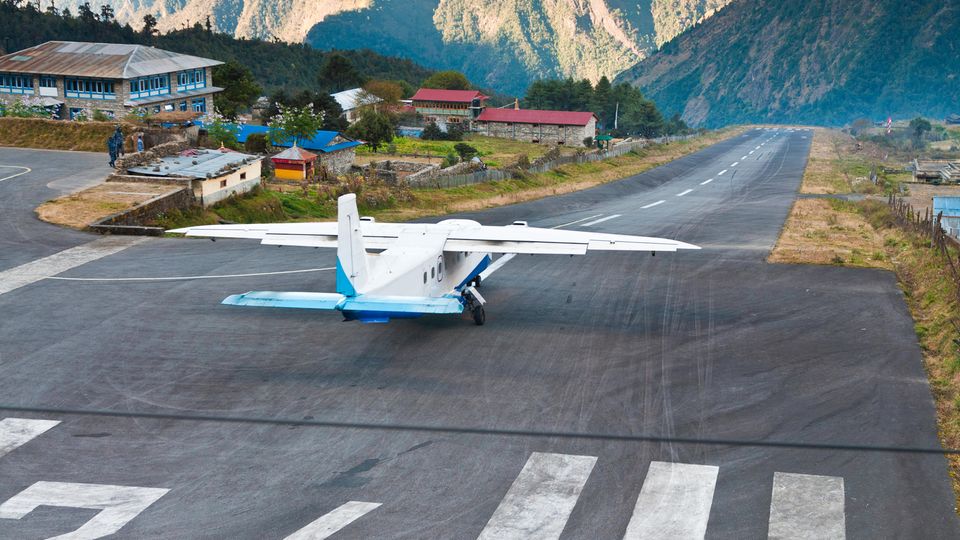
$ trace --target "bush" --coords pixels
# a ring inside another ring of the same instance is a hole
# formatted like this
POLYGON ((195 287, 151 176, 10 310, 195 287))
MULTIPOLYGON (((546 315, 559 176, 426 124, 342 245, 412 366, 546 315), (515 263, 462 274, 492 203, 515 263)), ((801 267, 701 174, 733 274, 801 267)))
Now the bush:
POLYGON ((100 110, 96 110, 93 112, 92 119, 95 121, 103 122, 111 120, 111 119, 107 114, 100 110))
POLYGON ((262 133, 249 134, 244 144, 244 150, 250 153, 263 154, 267 153, 267 136, 262 133))
POLYGON ((456 153, 452 149, 444 159, 442 164, 442 168, 446 168, 454 165, 458 163, 459 159, 456 153))
POLYGON ((588 136, 584 138, 582 142, 585 147, 589 148, 593 147, 593 138, 588 136))
POLYGON ((462 142, 456 144, 454 148, 461 160, 466 161, 478 155, 479 151, 471 145, 462 142))
POLYGON ((453 141, 462 141, 464 133, 463 127, 455 124, 449 125, 446 132, 442 131, 435 122, 430 122, 424 129, 420 137, 421 139, 426 140, 453 141))

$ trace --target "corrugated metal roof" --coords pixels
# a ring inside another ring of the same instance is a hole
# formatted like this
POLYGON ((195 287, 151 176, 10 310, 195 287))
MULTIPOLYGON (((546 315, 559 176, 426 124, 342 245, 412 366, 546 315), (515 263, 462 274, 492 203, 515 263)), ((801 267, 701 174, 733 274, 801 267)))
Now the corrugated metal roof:
POLYGON ((581 112, 542 110, 491 109, 487 108, 477 117, 477 121, 540 124, 586 126, 595 115, 591 112, 581 112))
POLYGON ((144 166, 131 168, 127 171, 133 174, 150 176, 202 178, 215 177, 230 170, 234 170, 243 163, 259 159, 255 156, 233 151, 211 150, 189 150, 179 155, 161 158, 158 163, 152 163, 144 166))
POLYGON ((452 90, 436 89, 420 88, 411 99, 414 101, 434 101, 447 102, 470 103, 474 98, 487 99, 481 92, 473 90, 452 90))
POLYGON ((361 87, 338 92, 331 95, 338 103, 344 111, 356 108, 360 106, 382 102, 382 99, 366 92, 361 87))
MULTIPOLYGON (((345 138, 341 133, 334 131, 328 131, 320 130, 312 139, 299 141, 298 146, 305 149, 327 153, 338 150, 359 146, 364 143, 347 139, 349 140, 330 145, 338 136, 345 138)), ((237 140, 241 143, 246 142, 248 136, 254 134, 267 134, 269 130, 268 126, 246 125, 241 125, 238 131, 237 140)), ((293 142, 287 141, 274 145, 280 147, 291 147, 293 142)))
POLYGON ((0 71, 97 78, 126 79, 185 70, 209 67, 222 64, 220 61, 178 53, 141 45, 79 42, 51 41, 0 57, 0 71))
POLYGON ((314 161, 318 156, 299 147, 292 147, 286 149, 270 159, 280 160, 299 161, 314 161))

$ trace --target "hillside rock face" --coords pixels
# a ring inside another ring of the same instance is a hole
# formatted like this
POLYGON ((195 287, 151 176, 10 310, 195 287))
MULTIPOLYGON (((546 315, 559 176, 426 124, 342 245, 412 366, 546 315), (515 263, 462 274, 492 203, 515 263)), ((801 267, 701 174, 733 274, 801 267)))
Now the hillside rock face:
MULTIPOLYGON (((110 0, 119 21, 139 29, 146 14, 156 15, 161 32, 201 23, 209 16, 215 29, 235 36, 309 43, 317 48, 370 49, 385 54, 407 57, 430 67, 460 69, 479 84, 506 92, 522 92, 530 81, 540 77, 611 78, 646 57, 656 47, 709 15, 731 0, 110 0)), ((61 0, 56 7, 69 9, 75 14, 84 0, 61 0)))
POLYGON ((666 112, 680 112, 688 123, 707 127, 746 122, 794 122, 841 125, 860 117, 907 118, 922 114, 940 118, 960 107, 960 0, 875 0, 871 2, 852 2, 848 0, 822 0, 807 2, 782 2, 778 0, 758 0, 733 3, 685 33, 619 77, 620 81, 635 83, 666 112))

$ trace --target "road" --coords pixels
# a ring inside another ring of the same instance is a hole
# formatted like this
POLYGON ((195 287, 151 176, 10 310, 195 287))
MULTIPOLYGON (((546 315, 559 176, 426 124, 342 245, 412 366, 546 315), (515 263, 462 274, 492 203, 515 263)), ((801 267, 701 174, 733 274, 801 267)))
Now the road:
MULTIPOLYGON (((704 246, 702 251, 659 255, 608 253, 579 257, 519 256, 483 284, 488 324, 478 328, 467 319, 435 317, 377 325, 342 322, 336 314, 221 306, 222 297, 247 290, 334 290, 333 251, 258 246, 251 242, 160 239, 106 247, 101 242, 80 253, 41 260, 45 252, 26 252, 30 264, 0 296, 0 418, 14 419, 0 429, 0 538, 50 537, 84 526, 98 535, 118 529, 120 538, 342 538, 667 538, 957 538, 960 530, 944 456, 890 449, 939 448, 933 402, 908 311, 891 272, 765 263, 798 189, 809 149, 810 131, 754 130, 638 176, 576 193, 459 216, 497 225, 524 218, 530 225, 667 237, 704 246)), ((11 245, 18 251, 38 243, 72 245, 77 234, 32 225, 11 245)), ((23 188, 44 182, 36 167, 23 188)), ((16 154, 6 153, 0 163, 21 166, 16 154)))

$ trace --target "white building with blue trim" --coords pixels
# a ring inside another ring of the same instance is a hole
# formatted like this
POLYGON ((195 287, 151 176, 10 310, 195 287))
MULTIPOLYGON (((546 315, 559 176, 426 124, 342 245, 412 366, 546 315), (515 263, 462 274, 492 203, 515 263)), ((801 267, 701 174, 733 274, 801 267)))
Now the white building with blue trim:
POLYGON ((136 109, 143 109, 150 113, 177 111, 205 112, 213 107, 212 96, 223 89, 213 85, 212 68, 223 62, 139 45, 57 41, 52 41, 0 57, 0 103, 9 104, 18 100, 57 109, 59 118, 73 118, 82 112, 89 116, 98 110, 110 117, 120 117, 136 109))

